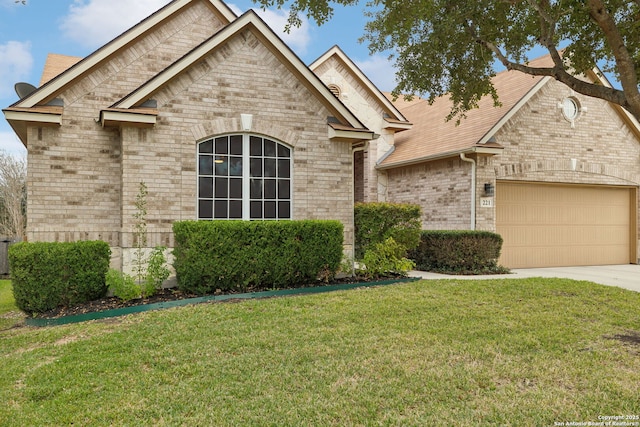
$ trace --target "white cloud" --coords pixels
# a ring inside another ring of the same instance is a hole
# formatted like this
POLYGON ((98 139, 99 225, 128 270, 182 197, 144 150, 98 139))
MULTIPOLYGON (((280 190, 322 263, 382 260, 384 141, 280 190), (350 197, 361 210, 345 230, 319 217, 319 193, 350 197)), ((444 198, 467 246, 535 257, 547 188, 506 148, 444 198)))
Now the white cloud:
POLYGON ((27 42, 10 41, 4 44, 0 44, 0 98, 16 96, 13 90, 13 85, 18 82, 23 80, 28 77, 33 65, 33 58, 31 52, 31 44, 27 42))
POLYGON ((171 1, 168 0, 74 0, 74 4, 70 6, 69 13, 62 21, 60 28, 67 37, 83 46, 90 48, 96 48, 106 43, 145 18, 171 1))
POLYGON ((302 18, 300 27, 292 27, 288 33, 284 31, 287 24, 289 14, 289 10, 256 10, 256 12, 269 26, 274 32, 280 36, 285 43, 299 55, 304 55, 311 40, 310 31, 310 26, 307 18, 302 18))
MULTIPOLYGON (((304 55, 311 41, 310 28, 309 22, 306 17, 302 17, 300 27, 292 27, 288 34, 285 30, 289 14, 289 9, 269 9, 263 10, 255 7, 254 10, 276 34, 281 37, 284 42, 299 56, 304 55)), ((228 4, 231 10, 239 16, 244 13, 239 7, 234 4, 228 4)))
POLYGON ((10 131, 0 131, 0 149, 12 155, 26 156, 27 150, 14 132, 10 131))
POLYGON ((363 61, 354 60, 354 62, 361 70, 380 90, 390 92, 397 86, 396 75, 396 70, 392 61, 389 60, 386 56, 380 55, 374 55, 363 61))

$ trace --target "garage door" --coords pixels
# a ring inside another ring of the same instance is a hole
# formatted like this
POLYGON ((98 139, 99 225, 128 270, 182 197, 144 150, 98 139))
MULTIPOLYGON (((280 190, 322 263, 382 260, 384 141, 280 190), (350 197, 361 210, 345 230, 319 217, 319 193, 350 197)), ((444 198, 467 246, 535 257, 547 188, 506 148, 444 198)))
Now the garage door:
POLYGON ((620 187, 605 187, 528 183, 498 182, 496 190, 496 230, 504 239, 500 264, 511 268, 621 264, 633 262, 635 234, 634 229, 635 189, 620 187))

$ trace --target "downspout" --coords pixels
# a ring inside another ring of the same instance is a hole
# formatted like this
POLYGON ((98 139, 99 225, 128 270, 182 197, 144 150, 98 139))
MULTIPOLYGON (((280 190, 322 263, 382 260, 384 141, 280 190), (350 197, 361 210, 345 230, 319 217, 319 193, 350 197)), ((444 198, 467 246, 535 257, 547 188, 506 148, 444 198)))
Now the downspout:
MULTIPOLYGON (((351 261, 351 268, 352 266, 351 277, 355 276, 356 267, 355 254, 355 209, 352 209, 352 221, 354 225, 353 239, 351 243, 352 248, 351 261)), ((370 144, 370 140, 367 140, 362 146, 356 147, 352 146, 351 151, 352 152, 351 157, 353 162, 353 157, 355 152, 367 150, 370 144)), ((353 163, 352 164, 352 192, 355 200, 355 185, 353 177, 353 163)))
POLYGON ((471 177, 471 230, 475 230, 476 226, 476 160, 466 157, 465 153, 460 153, 461 160, 467 162, 471 163, 472 170, 471 177))

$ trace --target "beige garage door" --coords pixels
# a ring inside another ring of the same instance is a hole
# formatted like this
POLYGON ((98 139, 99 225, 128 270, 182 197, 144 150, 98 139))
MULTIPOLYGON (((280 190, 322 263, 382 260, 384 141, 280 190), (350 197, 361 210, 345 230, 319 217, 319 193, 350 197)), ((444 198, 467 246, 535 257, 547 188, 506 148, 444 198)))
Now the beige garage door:
POLYGON ((504 241, 500 264, 512 268, 592 265, 625 264, 632 262, 635 238, 634 225, 635 189, 619 187, 601 187, 529 183, 498 182, 496 190, 496 220, 497 232, 503 237, 504 241))

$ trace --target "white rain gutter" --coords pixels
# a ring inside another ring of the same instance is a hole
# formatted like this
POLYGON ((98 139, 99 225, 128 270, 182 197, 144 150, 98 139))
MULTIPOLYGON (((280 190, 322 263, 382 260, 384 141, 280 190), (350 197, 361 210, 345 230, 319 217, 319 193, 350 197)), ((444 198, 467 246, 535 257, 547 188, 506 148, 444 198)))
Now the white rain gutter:
POLYGON ((471 163, 472 170, 471 177, 471 225, 470 229, 475 231, 476 221, 476 160, 466 157, 465 153, 460 153, 460 160, 471 163))

